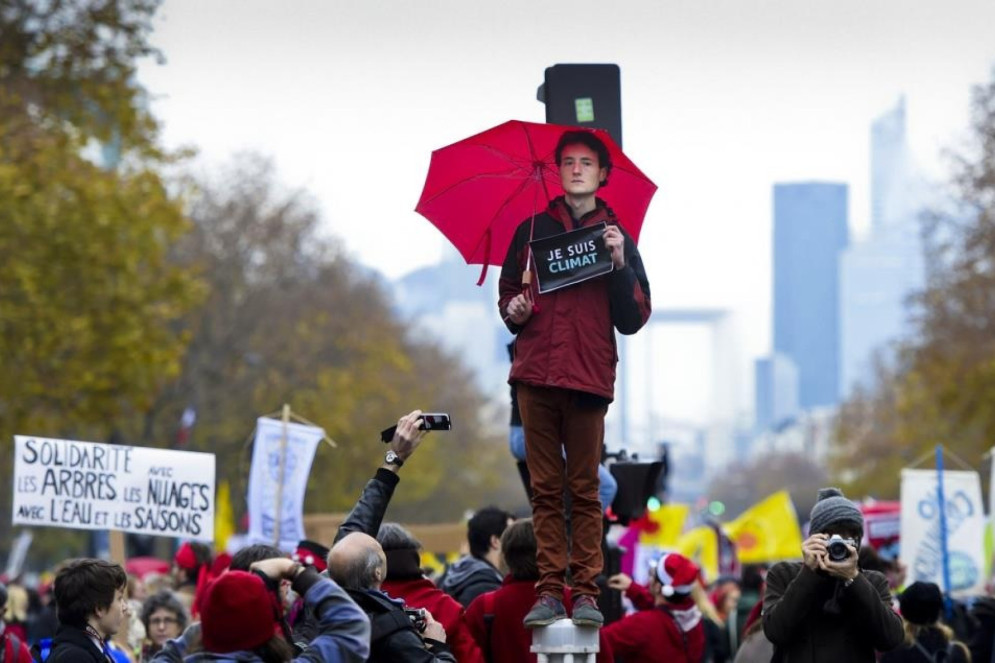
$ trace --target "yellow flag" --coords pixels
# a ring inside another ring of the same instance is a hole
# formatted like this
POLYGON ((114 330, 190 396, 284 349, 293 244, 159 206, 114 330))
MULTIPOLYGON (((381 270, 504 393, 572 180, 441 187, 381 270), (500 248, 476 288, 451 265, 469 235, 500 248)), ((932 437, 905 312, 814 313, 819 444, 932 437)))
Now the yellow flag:
POLYGON ((647 511, 647 516, 651 522, 657 525, 658 529, 654 532, 640 531, 639 541, 640 545, 652 546, 663 549, 673 548, 677 542, 683 530, 685 520, 689 512, 689 506, 684 504, 666 504, 661 506, 655 511, 647 511))
POLYGON ((736 519, 724 525, 725 531, 736 544, 739 561, 743 563, 754 563, 769 562, 801 558, 802 539, 794 506, 787 491, 779 491, 751 507, 736 519))
POLYGON ((718 544, 716 531, 710 526, 700 526, 685 533, 677 541, 674 549, 697 564, 704 574, 706 581, 710 581, 718 578, 718 544))
POLYGON ((228 480, 223 480, 217 489, 215 509, 215 552, 225 552, 229 537, 234 534, 236 530, 230 496, 230 486, 228 480))

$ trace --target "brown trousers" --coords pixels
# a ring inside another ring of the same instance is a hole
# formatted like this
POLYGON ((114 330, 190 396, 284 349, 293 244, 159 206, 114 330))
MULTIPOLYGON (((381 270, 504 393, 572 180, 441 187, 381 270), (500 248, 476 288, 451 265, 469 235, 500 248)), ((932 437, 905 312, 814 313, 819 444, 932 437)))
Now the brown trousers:
POLYGON ((568 563, 572 578, 574 596, 600 594, 595 579, 602 570, 602 509, 598 491, 599 485, 598 468, 601 454, 607 405, 595 406, 581 402, 580 394, 571 390, 517 383, 518 402, 525 433, 526 461, 531 474, 533 521, 537 544, 537 562, 540 578, 536 586, 538 595, 550 595, 562 601, 568 563), (565 521, 564 478, 571 497, 571 539, 568 552, 565 521))

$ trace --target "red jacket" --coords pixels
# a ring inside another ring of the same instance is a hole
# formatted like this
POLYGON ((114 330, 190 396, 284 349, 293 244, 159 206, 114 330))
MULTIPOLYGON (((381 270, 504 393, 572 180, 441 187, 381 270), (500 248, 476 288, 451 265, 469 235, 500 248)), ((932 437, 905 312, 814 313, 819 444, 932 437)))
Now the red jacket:
POLYGON ((431 580, 423 577, 418 579, 390 580, 383 582, 381 589, 391 597, 403 599, 407 607, 425 609, 445 628, 447 643, 459 663, 485 663, 482 654, 468 629, 464 619, 464 610, 461 604, 438 588, 431 580))
MULTIPOLYGON (((479 646, 481 652, 487 652, 488 642, 492 656, 491 663, 535 663, 537 656, 531 653, 532 632, 523 625, 523 620, 537 599, 534 581, 515 580, 510 575, 505 577, 502 587, 497 590, 483 594, 472 601, 466 610, 465 619, 469 631, 479 646), (489 634, 483 617, 487 614, 494 615, 489 634)), ((612 663, 613 658, 604 637, 600 636, 601 650, 597 657, 598 663, 612 663)), ((563 597, 568 605, 570 601, 569 588, 563 597)))
POLYGON ((639 611, 602 628, 602 636, 616 656, 623 657, 626 663, 656 663, 662 661, 669 663, 699 663, 704 659, 705 637, 701 614, 694 605, 693 600, 688 599, 686 603, 667 609, 663 607, 655 607, 639 611))
MULTIPOLYGON (((552 201, 545 212, 523 222, 517 229, 505 258, 499 283, 499 312, 511 332, 517 334, 514 356, 509 382, 523 382, 531 385, 564 388, 597 395, 611 401, 613 397, 617 355, 614 328, 624 334, 633 334, 645 324, 651 313, 649 286, 640 256, 632 239, 622 230, 625 241, 625 268, 567 287, 540 295, 534 281, 532 287, 533 299, 539 308, 521 328, 508 320, 507 307, 512 298, 522 293, 521 277, 529 257, 528 242, 572 230, 574 222, 564 199, 560 197, 552 201)), ((604 222, 617 225, 614 213, 599 199, 597 208, 579 220, 577 227, 586 227, 604 222)))

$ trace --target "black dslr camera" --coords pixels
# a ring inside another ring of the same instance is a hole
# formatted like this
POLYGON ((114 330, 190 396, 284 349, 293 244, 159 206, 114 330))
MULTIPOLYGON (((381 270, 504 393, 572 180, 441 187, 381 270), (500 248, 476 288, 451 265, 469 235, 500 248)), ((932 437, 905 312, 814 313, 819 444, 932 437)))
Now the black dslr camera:
POLYGON ((404 611, 411 622, 413 627, 420 633, 424 633, 427 626, 426 610, 422 608, 420 609, 405 609, 404 611))
POLYGON ((845 560, 850 556, 850 551, 848 545, 854 545, 853 539, 845 539, 837 534, 833 534, 826 542, 827 555, 831 561, 838 562, 845 560))

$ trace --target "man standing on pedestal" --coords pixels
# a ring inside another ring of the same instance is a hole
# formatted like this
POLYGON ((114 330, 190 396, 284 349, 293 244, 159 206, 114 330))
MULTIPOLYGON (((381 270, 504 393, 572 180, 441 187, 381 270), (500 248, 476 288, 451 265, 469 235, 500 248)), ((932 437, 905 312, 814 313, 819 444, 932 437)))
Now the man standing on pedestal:
POLYGON ((568 563, 573 581, 573 622, 578 625, 602 626, 604 619, 597 607, 598 588, 595 579, 602 569, 602 508, 598 493, 598 472, 608 404, 613 400, 617 353, 614 329, 632 335, 645 324, 651 313, 649 283, 635 244, 619 224, 612 210, 594 194, 608 182, 611 163, 607 147, 592 131, 573 130, 564 133, 556 148, 556 161, 565 195, 554 199, 544 212, 518 226, 501 271, 499 309, 511 332, 517 335, 509 382, 516 385, 525 438, 526 460, 531 474, 533 518, 538 546, 538 600, 523 622, 528 627, 544 626, 566 616, 563 594, 568 563), (523 273, 530 270, 530 241, 606 222, 603 238, 612 260, 613 272, 574 285, 539 295, 523 273), (571 542, 566 540, 563 496, 565 480, 571 501, 571 542))

